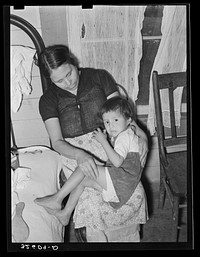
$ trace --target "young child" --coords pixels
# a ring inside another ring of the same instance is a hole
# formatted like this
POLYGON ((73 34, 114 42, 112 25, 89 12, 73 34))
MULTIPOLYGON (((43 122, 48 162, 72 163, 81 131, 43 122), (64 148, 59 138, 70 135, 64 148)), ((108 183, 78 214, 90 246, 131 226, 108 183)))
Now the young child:
POLYGON ((107 134, 103 132, 100 128, 93 132, 93 138, 99 142, 103 147, 108 157, 108 161, 103 164, 98 161, 96 161, 99 174, 95 179, 91 179, 85 176, 79 167, 72 174, 61 189, 56 194, 35 199, 35 203, 44 207, 50 213, 56 216, 63 225, 67 225, 71 215, 77 203, 79 198, 85 187, 91 187, 99 190, 102 194, 104 201, 109 202, 113 208, 119 208, 127 202, 133 193, 140 180, 142 172, 142 168, 140 162, 138 143, 138 138, 130 126, 134 116, 133 110, 129 102, 123 98, 117 96, 109 99, 105 103, 102 107, 100 115, 103 120, 107 134), (71 193, 64 209, 61 209, 62 200, 70 193, 71 193), (106 138, 108 133, 110 141, 106 138))

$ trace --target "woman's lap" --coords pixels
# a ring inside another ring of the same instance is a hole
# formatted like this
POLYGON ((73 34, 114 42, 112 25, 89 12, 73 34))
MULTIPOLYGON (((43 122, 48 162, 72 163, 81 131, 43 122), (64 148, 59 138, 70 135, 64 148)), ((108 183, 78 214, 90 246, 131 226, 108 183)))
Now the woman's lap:
MULTIPOLYGON (((73 219, 75 224, 75 228, 84 227, 82 226, 90 227, 96 229, 104 230, 110 227, 122 225, 140 224, 145 223, 148 218, 146 207, 146 199, 144 190, 142 185, 140 181, 134 193, 127 203, 119 209, 113 209, 110 204, 103 201, 101 193, 94 189, 90 188, 85 188, 84 192, 83 192, 75 209, 74 215, 73 219)), ((84 149, 91 152, 96 156, 103 160, 106 160, 106 155, 102 147, 96 140, 92 139, 92 133, 73 139, 66 140, 76 146, 84 149)), ((77 164, 75 160, 71 160, 63 157, 63 165, 64 163, 63 171, 68 178, 75 168, 77 164)))
POLYGON ((148 216, 146 209, 146 201, 144 191, 142 186, 140 182, 134 193, 127 203, 119 209, 113 209, 110 204, 105 202, 102 198, 101 193, 90 188, 86 188, 80 198, 75 210, 73 219, 75 224, 75 228, 84 227, 82 226, 90 227, 94 229, 106 230, 108 228, 116 226, 116 227, 121 226, 135 224, 141 224, 146 223, 148 216))

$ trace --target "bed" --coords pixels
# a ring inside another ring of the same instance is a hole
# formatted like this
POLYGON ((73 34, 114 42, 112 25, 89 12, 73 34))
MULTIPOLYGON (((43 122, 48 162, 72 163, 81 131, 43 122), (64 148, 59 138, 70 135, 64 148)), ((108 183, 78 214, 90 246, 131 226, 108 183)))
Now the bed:
MULTIPOLYGON (((55 193, 60 188, 59 180, 59 176, 61 169, 60 155, 48 147, 40 145, 19 148, 16 144, 12 121, 11 122, 11 136, 12 140, 11 155, 11 243, 28 242, 64 242, 64 228, 58 220, 54 216, 47 213, 44 208, 41 207, 33 202, 35 198, 55 193)), ((20 17, 10 14, 10 23, 20 28, 30 37, 34 44, 36 50, 36 54, 39 55, 45 46, 41 37, 37 30, 28 22, 20 17)), ((42 88, 43 93, 47 88, 47 79, 40 73, 42 88)))
POLYGON ((11 193, 12 205, 11 211, 12 223, 12 242, 63 242, 64 238, 64 228, 58 220, 54 216, 47 213, 44 208, 34 203, 35 198, 56 193, 59 188, 59 175, 61 168, 60 155, 48 148, 43 146, 33 146, 29 147, 23 148, 17 150, 17 157, 14 152, 11 159, 13 159, 13 163, 11 170, 11 175, 12 189, 11 193), (18 164, 15 164, 17 158, 18 164))

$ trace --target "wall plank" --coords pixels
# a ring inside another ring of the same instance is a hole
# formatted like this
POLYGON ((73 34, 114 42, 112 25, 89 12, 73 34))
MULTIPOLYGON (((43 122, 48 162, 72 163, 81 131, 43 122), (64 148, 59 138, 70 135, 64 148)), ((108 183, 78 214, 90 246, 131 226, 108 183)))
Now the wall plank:
POLYGON ((143 9, 139 6, 130 7, 104 6, 97 6, 90 10, 82 10, 79 8, 75 9, 68 8, 67 14, 69 18, 69 41, 73 51, 78 57, 81 56, 81 66, 88 67, 102 68, 108 70, 119 84, 122 84, 127 90, 130 96, 135 99, 137 88, 136 73, 135 68, 139 63, 139 59, 137 63, 135 62, 139 57, 138 50, 139 44, 135 42, 135 37, 136 24, 141 26, 141 20, 139 25, 138 22, 138 15, 142 13, 143 9))
POLYGON ((82 43, 82 49, 83 55, 82 62, 86 64, 87 63, 86 67, 96 67, 101 68, 107 70, 111 74, 115 74, 115 75, 114 79, 118 82, 117 83, 124 85, 125 83, 125 76, 124 78, 125 68, 124 64, 125 58, 125 49, 124 42, 114 42, 110 41, 112 42, 100 42, 82 43), (115 65, 112 64, 115 63, 115 65))
POLYGON ((82 33, 82 38, 86 39, 84 40, 92 39, 95 41, 99 39, 105 39, 122 38, 124 35, 125 13, 125 8, 123 7, 118 7, 100 6, 102 7, 97 7, 90 10, 84 10, 84 12, 81 12, 81 17, 82 23, 85 28, 85 33, 82 33))
POLYGON ((24 99, 21 107, 17 113, 11 112, 11 118, 13 121, 26 120, 32 120, 40 118, 39 109, 38 107, 39 103, 39 99, 37 98, 35 99, 24 99))
POLYGON ((42 35, 43 39, 46 46, 54 44, 68 44, 67 26, 66 15, 66 6, 41 6, 39 7, 40 19, 41 19, 42 35))
POLYGON ((21 139, 17 139, 17 146, 20 147, 27 147, 37 145, 41 145, 50 147, 50 143, 49 138, 43 137, 45 138, 38 137, 40 138, 33 138, 21 139))
POLYGON ((17 131, 16 135, 15 133, 16 139, 26 139, 31 138, 48 137, 48 135, 46 129, 42 120, 40 119, 35 119, 33 120, 19 120, 13 121, 14 132, 15 131, 17 131))

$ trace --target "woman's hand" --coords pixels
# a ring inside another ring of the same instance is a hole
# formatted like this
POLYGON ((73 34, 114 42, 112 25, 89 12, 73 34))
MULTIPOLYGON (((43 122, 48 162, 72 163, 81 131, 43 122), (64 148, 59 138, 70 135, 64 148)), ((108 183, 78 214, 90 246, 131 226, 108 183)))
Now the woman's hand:
POLYGON ((95 162, 92 156, 85 152, 86 151, 80 150, 76 158, 78 165, 86 177, 88 177, 92 179, 96 179, 99 175, 99 173, 95 162))

